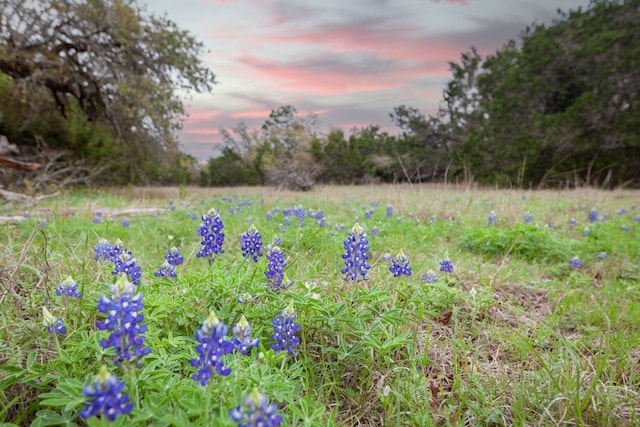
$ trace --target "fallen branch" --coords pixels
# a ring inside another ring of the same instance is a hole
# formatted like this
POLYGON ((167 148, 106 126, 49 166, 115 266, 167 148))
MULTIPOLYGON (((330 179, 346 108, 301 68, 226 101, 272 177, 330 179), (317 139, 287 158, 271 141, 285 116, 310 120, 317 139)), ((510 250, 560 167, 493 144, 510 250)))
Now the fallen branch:
POLYGON ((6 190, 0 189, 0 197, 4 198, 11 202, 25 202, 29 204, 34 204, 44 199, 58 196, 60 192, 56 192, 51 194, 36 196, 30 196, 20 193, 13 192, 6 190))

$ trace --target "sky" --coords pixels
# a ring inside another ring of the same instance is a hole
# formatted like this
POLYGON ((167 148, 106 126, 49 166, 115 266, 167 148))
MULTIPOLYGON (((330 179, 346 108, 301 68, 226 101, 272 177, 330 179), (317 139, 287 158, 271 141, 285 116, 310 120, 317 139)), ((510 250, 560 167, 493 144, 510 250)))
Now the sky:
POLYGON ((399 132, 388 117, 395 106, 405 105, 417 108, 426 115, 435 114, 442 98, 442 92, 451 76, 447 62, 459 60, 460 54, 475 46, 483 57, 494 53, 531 23, 549 23, 556 17, 558 7, 566 11, 588 6, 588 0, 168 0, 147 0, 147 12, 163 14, 203 42, 208 52, 201 59, 215 74, 217 82, 210 94, 191 94, 186 104, 188 114, 179 135, 182 150, 203 161, 217 155, 221 142, 220 130, 234 128, 241 122, 252 128, 259 128, 272 111, 284 105, 293 105, 301 116, 313 113, 318 117, 321 132, 340 127, 348 134, 351 129, 375 125, 392 134, 399 132))

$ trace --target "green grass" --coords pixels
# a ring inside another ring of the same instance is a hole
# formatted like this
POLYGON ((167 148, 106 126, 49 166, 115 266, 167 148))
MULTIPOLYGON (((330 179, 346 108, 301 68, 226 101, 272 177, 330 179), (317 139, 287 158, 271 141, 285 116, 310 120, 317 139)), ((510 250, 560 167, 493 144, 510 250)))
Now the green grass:
POLYGON ((311 193, 274 192, 270 189, 130 188, 67 192, 36 207, 1 207, 1 214, 31 213, 30 219, 0 227, 0 425, 106 425, 106 420, 78 417, 86 402, 82 387, 93 379, 102 365, 127 382, 126 390, 135 406, 131 413, 117 418, 113 425, 187 426, 192 425, 234 426, 227 413, 257 386, 276 405, 285 425, 327 426, 376 425, 637 425, 640 421, 640 223, 632 206, 640 203, 640 193, 628 191, 517 192, 429 186, 323 187, 311 193), (99 343, 109 334, 94 325, 104 317, 95 306, 112 282, 111 265, 95 262, 93 249, 100 238, 123 241, 142 267, 143 312, 148 329, 145 342, 153 351, 142 359, 143 367, 127 371, 111 364, 112 350, 104 350, 99 343), (195 370, 188 361, 196 356, 194 335, 211 310, 231 329, 244 313, 261 345, 245 356, 235 353, 224 356, 231 375, 214 377, 205 388, 191 378, 195 370), (277 234, 289 263, 285 273, 295 284, 277 294, 265 286, 266 259, 255 264, 241 256, 239 237, 253 223, 268 244, 277 234), (367 281, 350 282, 343 279, 343 240, 356 221, 369 233, 372 266, 367 281), (211 263, 197 257, 199 216, 214 206, 224 222, 225 252, 211 263), (292 301, 301 328, 298 357, 271 350, 272 320, 292 301), (284 231, 282 209, 297 205, 324 212, 326 227, 320 227, 309 217, 301 229, 294 218, 284 231), (185 259, 176 279, 154 277, 170 245, 179 247, 185 259), (403 252, 410 258, 413 276, 393 278, 382 255, 403 252), (69 274, 78 282, 83 298, 64 302, 54 290, 69 274), (69 332, 58 336, 48 333, 42 323, 42 306, 64 320, 69 332), (422 275, 448 256, 456 268, 430 285, 421 280, 422 275), (127 214, 131 227, 123 227, 118 210, 137 207, 158 208, 158 213, 127 214), (593 207, 609 219, 588 224, 587 213, 593 207), (571 270, 568 261, 576 255, 584 261, 583 269, 571 270), (498 216, 497 226, 487 226, 487 214, 494 209, 498 216), (531 211, 534 221, 524 225, 523 213, 531 211), (101 224, 92 222, 97 210, 104 212, 101 224), (385 216, 386 205, 394 207, 393 219, 385 216), (237 301, 241 294, 252 295, 248 303, 237 301), (586 225, 592 234, 582 235, 586 225))

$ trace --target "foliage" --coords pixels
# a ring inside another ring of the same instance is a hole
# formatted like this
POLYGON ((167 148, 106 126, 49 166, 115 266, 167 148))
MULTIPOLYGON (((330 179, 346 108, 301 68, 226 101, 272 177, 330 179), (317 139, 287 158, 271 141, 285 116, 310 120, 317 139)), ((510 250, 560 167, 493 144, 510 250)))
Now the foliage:
POLYGON ((3 258, 0 339, 0 423, 19 425, 71 425, 84 423, 102 425, 94 416, 106 401, 90 400, 113 391, 107 403, 116 407, 114 425, 230 425, 254 411, 286 425, 387 425, 554 424, 559 420, 582 425, 636 425, 640 372, 634 367, 640 336, 640 292, 638 271, 640 220, 635 192, 531 192, 526 200, 512 192, 482 193, 449 185, 445 187, 412 186, 328 187, 303 195, 285 192, 274 195, 262 189, 148 190, 136 199, 105 192, 67 192, 18 224, 1 228, 3 258), (251 223, 265 240, 279 243, 281 272, 294 284, 271 290, 266 270, 276 270, 268 259, 244 257, 241 237, 251 223), (350 235, 348 226, 357 222, 354 236, 366 239, 368 267, 361 280, 344 280, 345 252, 350 235), (143 335, 145 354, 128 364, 113 363, 116 329, 143 335), (213 260, 196 257, 203 237, 214 224, 225 232, 225 248, 213 260), (112 274, 113 264, 133 258, 142 271, 139 286, 112 274), (135 205, 158 208, 157 215, 142 213, 123 226, 116 210, 135 205), (383 254, 398 253, 398 262, 411 261, 412 274, 392 275, 383 254), (42 321, 45 307, 53 319, 64 318, 66 333, 49 333, 42 321), (107 311, 105 293, 124 298, 135 293, 136 303, 107 311), (152 273, 162 260, 180 264, 175 278, 152 273), (495 225, 486 225, 486 199, 497 214, 495 225), (557 226, 521 222, 524 212, 557 226), (134 322, 147 328, 132 331, 124 320, 131 310, 134 322), (585 206, 595 206, 601 215, 593 223, 589 219, 585 206), (422 272, 439 269, 436 281, 422 281, 422 272), (285 221, 293 207, 307 221, 285 221), (218 215, 192 218, 212 207, 218 215), (98 222, 86 206, 102 209, 98 222), (569 268, 576 256, 583 262, 581 268, 569 268), (116 317, 115 329, 101 330, 116 317), (315 222, 321 209, 327 222, 315 222))
POLYGON ((135 182, 143 179, 160 180, 167 174, 164 169, 176 167, 173 163, 179 152, 175 133, 181 126, 180 117, 185 111, 178 90, 210 91, 215 77, 199 60, 204 45, 169 19, 147 14, 131 0, 104 0, 85 2, 75 0, 24 2, 17 0, 2 0, 0 20, 0 72, 9 79, 11 87, 9 94, 16 98, 11 107, 19 107, 16 114, 3 103, 2 126, 13 142, 21 146, 33 145, 35 136, 41 137, 47 144, 59 145, 99 161, 106 161, 113 167, 114 181, 135 182), (58 129, 64 138, 58 138, 47 129, 58 129))
POLYGON ((589 8, 564 13, 551 25, 534 25, 523 32, 520 42, 510 41, 505 47, 481 62, 478 54, 471 60, 464 54, 460 65, 454 65, 454 78, 445 94, 448 104, 447 112, 452 126, 460 128, 464 136, 457 149, 458 161, 477 179, 484 182, 525 186, 540 185, 612 185, 639 181, 640 159, 640 141, 636 133, 630 131, 640 121, 640 78, 636 72, 640 53, 640 38, 637 30, 638 2, 634 0, 622 1, 594 1, 589 8), (455 106, 464 106, 462 117, 451 105, 452 98, 455 106))

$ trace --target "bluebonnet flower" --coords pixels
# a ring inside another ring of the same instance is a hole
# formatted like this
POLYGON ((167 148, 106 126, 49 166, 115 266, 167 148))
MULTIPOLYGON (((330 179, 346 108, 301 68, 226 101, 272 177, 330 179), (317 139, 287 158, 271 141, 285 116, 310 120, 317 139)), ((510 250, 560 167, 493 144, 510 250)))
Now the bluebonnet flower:
POLYGON ((619 215, 625 215, 627 212, 626 208, 622 207, 622 209, 621 207, 617 213, 619 215))
POLYGON ((342 256, 345 262, 345 268, 341 270, 348 280, 355 280, 360 276, 365 280, 368 271, 371 266, 366 262, 370 258, 367 234, 357 222, 349 232, 349 236, 344 242, 344 246, 345 252, 342 256))
POLYGON ((453 272, 454 267, 450 259, 446 258, 441 261, 439 271, 449 273, 453 272))
POLYGON ((122 250, 117 258, 114 259, 114 270, 112 271, 112 275, 118 275, 122 273, 126 274, 131 282, 135 285, 139 285, 141 280, 141 267, 137 263, 137 259, 132 256, 131 252, 126 249, 127 248, 122 248, 122 250))
POLYGON ((293 214, 296 218, 298 222, 299 227, 302 228, 304 227, 305 211, 303 207, 301 206, 296 206, 292 208, 292 212, 293 214))
POLYGON ((177 247, 173 246, 168 250, 168 252, 166 256, 165 254, 165 259, 170 265, 175 266, 182 264, 184 262, 184 258, 181 255, 180 251, 177 247))
POLYGON ((387 205, 386 210, 386 217, 390 219, 392 217, 393 213, 393 209, 391 205, 387 205))
POLYGON ((42 309, 43 313, 43 324, 46 328, 48 332, 58 334, 63 334, 67 332, 66 328, 63 324, 64 320, 63 318, 57 318, 51 314, 47 308, 43 307, 42 309))
POLYGON ((253 301, 255 299, 254 298, 250 293, 246 292, 237 296, 237 301, 241 304, 247 304, 253 301))
POLYGON ((569 221, 569 226, 573 228, 574 227, 577 225, 577 221, 573 218, 569 221))
POLYGON ((372 234, 372 236, 378 236, 380 233, 380 231, 378 227, 373 227, 371 232, 372 234))
POLYGON ((628 232, 629 230, 630 232, 630 227, 627 225, 623 225, 622 227, 621 225, 621 230, 624 231, 628 232))
POLYGON ((177 247, 173 246, 168 250, 168 254, 164 256, 165 260, 161 265, 158 270, 154 272, 154 276, 159 277, 170 277, 174 278, 178 276, 175 271, 176 266, 181 264, 184 262, 184 258, 181 256, 180 251, 177 247))
POLYGON ((365 211, 365 219, 369 219, 373 216, 374 212, 374 210, 372 209, 365 211))
POLYGON ((100 224, 101 222, 101 218, 97 217, 94 217, 92 220, 93 223, 96 224, 100 224))
POLYGON ((118 364, 125 362, 134 362, 151 352, 150 348, 144 346, 145 338, 144 334, 148 327, 142 324, 145 316, 140 312, 144 307, 141 293, 133 294, 136 288, 125 275, 120 275, 115 284, 110 286, 111 298, 101 294, 97 307, 98 311, 108 315, 104 321, 97 321, 96 325, 99 330, 111 331, 107 340, 101 340, 100 344, 105 349, 113 346, 115 353, 114 362, 118 364))
POLYGON ((405 256, 403 252, 398 253, 392 260, 392 265, 388 268, 392 273, 394 277, 399 277, 403 275, 411 276, 412 272, 411 268, 409 264, 409 259, 405 256))
POLYGON ((108 371, 107 367, 103 365, 92 383, 84 385, 83 394, 87 397, 91 399, 79 413, 81 417, 86 419, 96 415, 105 415, 110 421, 114 421, 119 414, 129 414, 134 407, 129 401, 129 396, 123 393, 125 386, 124 381, 119 381, 117 376, 113 375, 108 371))
POLYGON ((524 214, 524 223, 529 223, 533 221, 533 215, 529 212, 528 212, 524 214))
POLYGON ((252 340, 251 335, 252 329, 244 315, 242 315, 240 319, 233 329, 234 336, 231 341, 235 349, 241 353, 242 355, 246 355, 251 348, 258 346, 259 342, 257 338, 252 340))
POLYGON ((71 278, 69 275, 65 280, 61 282, 55 292, 55 294, 59 296, 63 296, 75 298, 80 298, 83 294, 77 290, 78 283, 71 278))
POLYGON ((97 261, 106 261, 104 262, 110 261, 110 253, 112 248, 110 243, 105 239, 101 238, 94 249, 95 255, 94 259, 97 261))
POLYGON ((598 258, 602 260, 606 258, 607 258, 607 253, 603 251, 604 252, 599 252, 598 257, 598 258))
POLYGON ((640 216, 636 215, 634 218, 635 223, 636 222, 640 222, 640 216))
POLYGON ((437 276, 436 272, 432 270, 428 270, 422 277, 422 281, 426 282, 427 283, 436 283, 437 281, 437 276))
POLYGON ((267 284, 276 292, 282 289, 285 289, 292 284, 292 281, 286 281, 285 279, 284 270, 288 264, 285 261, 285 256, 282 250, 278 245, 267 247, 266 259, 268 260, 267 270, 264 274, 268 280, 267 284))
POLYGON ((578 256, 574 256, 570 261, 569 263, 569 267, 572 269, 578 269, 582 268, 583 265, 582 262, 578 256))
POLYGON ((48 224, 47 220, 42 220, 39 225, 41 229, 42 228, 43 228, 47 226, 48 224))
POLYGON ((177 273, 175 271, 175 266, 171 264, 167 261, 165 260, 160 266, 158 270, 154 272, 154 276, 159 277, 168 277, 175 278, 177 277, 177 273))
POLYGON ((598 217, 598 211, 594 209, 593 209, 589 212, 588 217, 588 218, 590 222, 594 222, 597 221, 598 217))
POLYGON ((262 256, 261 248, 263 244, 261 236, 255 225, 251 225, 247 232, 241 234, 241 248, 243 257, 250 257, 254 262, 258 262, 258 257, 262 256))
POLYGON ((207 257, 211 260, 218 254, 224 253, 223 245, 225 236, 222 230, 224 226, 218 213, 214 208, 211 208, 202 218, 203 223, 199 226, 198 234, 203 238, 201 242, 201 248, 196 255, 198 257, 207 257))
POLYGON ((497 219, 497 215, 495 211, 491 211, 488 215, 488 224, 489 226, 496 225, 497 219))
POLYGON ((584 228, 581 234, 584 236, 587 236, 592 234, 591 230, 587 227, 584 227, 584 228))
POLYGON ((200 382, 201 386, 206 386, 209 380, 212 378, 214 369, 218 375, 225 376, 230 374, 232 368, 225 367, 222 358, 226 354, 231 353, 234 349, 234 345, 229 341, 224 338, 228 331, 227 326, 218 319, 214 312, 210 312, 208 318, 202 323, 202 327, 196 331, 195 336, 199 344, 194 347, 199 356, 189 361, 192 366, 199 368, 197 373, 191 375, 193 379, 200 382))
POLYGON ((229 415, 232 421, 236 422, 239 427, 276 427, 280 425, 282 421, 282 416, 276 413, 277 409, 276 405, 269 402, 265 395, 261 393, 256 386, 249 396, 243 399, 242 404, 229 411, 229 415))
POLYGON ((296 313, 293 306, 293 302, 291 302, 280 315, 272 320, 274 331, 271 337, 274 342, 270 345, 276 354, 284 350, 288 351, 291 355, 296 356, 297 354, 295 347, 299 346, 300 342, 299 334, 301 327, 295 323, 296 313))
POLYGON ((130 227, 130 223, 129 219, 125 218, 122 222, 122 226, 125 228, 129 228, 130 227))

